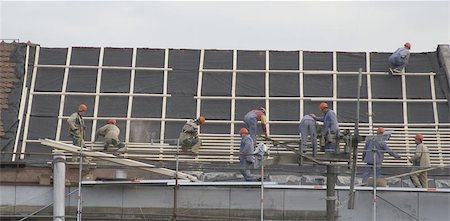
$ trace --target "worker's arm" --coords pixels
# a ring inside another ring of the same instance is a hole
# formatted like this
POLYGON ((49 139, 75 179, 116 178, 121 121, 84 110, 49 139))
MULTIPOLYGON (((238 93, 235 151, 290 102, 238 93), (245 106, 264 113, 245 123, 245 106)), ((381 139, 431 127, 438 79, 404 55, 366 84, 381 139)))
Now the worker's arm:
POLYGON ((383 142, 382 147, 388 154, 396 158, 396 159, 400 159, 401 158, 400 155, 395 152, 391 150, 387 144, 383 142))
POLYGON ((193 134, 197 132, 197 127, 196 127, 194 122, 187 122, 183 127, 183 129, 182 129, 184 133, 186 133, 193 134))
POLYGON ((421 156, 423 151, 423 147, 422 145, 418 145, 416 149, 415 154, 410 158, 410 162, 414 162, 419 160, 421 156))
POLYGON ((244 143, 244 147, 242 153, 243 154, 245 159, 249 162, 253 162, 253 156, 254 150, 253 141, 250 139, 245 139, 244 143))
POLYGON ((399 51, 400 56, 403 60, 404 59, 408 57, 409 59, 409 54, 410 54, 409 50, 404 48, 404 49, 399 51))
POLYGON ((267 138, 267 120, 266 115, 262 115, 261 118, 261 126, 264 133, 267 138))
POLYGON ((98 129, 97 130, 95 134, 95 140, 97 140, 99 136, 105 136, 106 132, 105 134, 106 129, 106 125, 98 129))
POLYGON ((313 116, 313 119, 317 121, 324 122, 324 116, 320 117, 318 117, 314 115, 310 115, 312 118, 313 116))
POLYGON ((76 120, 78 116, 77 116, 78 114, 77 113, 73 113, 67 120, 67 122, 71 130, 75 130, 79 129, 77 125, 76 124, 76 120))

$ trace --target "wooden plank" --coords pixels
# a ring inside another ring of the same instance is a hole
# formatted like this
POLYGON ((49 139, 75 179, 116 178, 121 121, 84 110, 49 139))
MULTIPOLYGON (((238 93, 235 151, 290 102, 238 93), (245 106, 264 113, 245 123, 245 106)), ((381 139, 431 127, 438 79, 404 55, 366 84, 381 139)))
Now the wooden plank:
MULTIPOLYGON (((177 172, 166 168, 157 168, 153 165, 133 160, 129 159, 123 159, 118 157, 114 155, 101 152, 93 152, 83 149, 83 155, 90 157, 95 157, 107 161, 115 163, 132 167, 137 167, 140 169, 165 175, 175 177, 177 174, 177 172)), ((40 139, 41 144, 52 147, 58 149, 74 153, 79 153, 81 150, 81 148, 77 146, 71 144, 67 144, 49 139, 40 139)), ((198 181, 198 179, 191 175, 180 172, 178 172, 178 177, 184 179, 194 181, 198 181)))
POLYGON ((416 174, 422 172, 430 171, 435 169, 446 168, 450 167, 450 165, 441 165, 443 166, 432 167, 424 169, 413 171, 406 173, 401 174, 388 177, 383 178, 385 179, 385 180, 397 178, 407 176, 414 174, 416 174))

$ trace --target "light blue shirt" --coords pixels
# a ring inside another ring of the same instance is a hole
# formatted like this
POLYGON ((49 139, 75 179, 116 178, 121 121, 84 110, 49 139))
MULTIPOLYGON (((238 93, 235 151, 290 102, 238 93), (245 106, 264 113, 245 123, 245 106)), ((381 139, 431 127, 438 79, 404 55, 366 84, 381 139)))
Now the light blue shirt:
POLYGON ((398 48, 389 58, 389 62, 395 65, 399 66, 408 64, 409 61, 410 53, 409 49, 402 47, 403 48, 398 48))

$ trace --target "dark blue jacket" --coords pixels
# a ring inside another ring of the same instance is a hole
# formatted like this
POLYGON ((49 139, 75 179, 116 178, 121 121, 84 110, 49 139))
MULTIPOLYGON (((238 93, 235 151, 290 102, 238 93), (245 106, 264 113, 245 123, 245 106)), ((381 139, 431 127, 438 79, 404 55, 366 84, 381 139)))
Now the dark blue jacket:
POLYGON ((401 157, 396 153, 391 150, 387 145, 383 136, 384 135, 376 135, 376 136, 368 138, 366 141, 363 154, 362 156, 365 163, 372 165, 374 164, 374 154, 376 154, 376 165, 381 165, 384 159, 384 153, 386 152, 397 159, 401 157), (373 152, 374 148, 377 152, 373 152))
POLYGON ((337 119, 336 114, 333 110, 329 109, 328 109, 323 117, 314 117, 315 120, 320 121, 324 123, 322 127, 322 135, 326 135, 327 131, 334 132, 335 134, 339 134, 339 127, 337 119))

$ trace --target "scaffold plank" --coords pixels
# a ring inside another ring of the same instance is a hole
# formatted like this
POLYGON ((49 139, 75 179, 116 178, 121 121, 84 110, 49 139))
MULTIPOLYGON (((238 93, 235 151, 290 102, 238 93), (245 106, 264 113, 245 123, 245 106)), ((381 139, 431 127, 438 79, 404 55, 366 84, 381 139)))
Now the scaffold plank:
MULTIPOLYGON (((157 168, 153 165, 129 159, 125 159, 118 157, 114 155, 96 151, 90 151, 86 149, 83 149, 83 155, 90 157, 95 157, 103 160, 120 164, 127 166, 140 168, 140 169, 165 175, 174 177, 177 176, 182 179, 185 179, 193 181, 197 181, 199 180, 195 177, 186 173, 178 172, 178 176, 176 171, 170 169, 164 168, 157 168)), ((41 144, 57 149, 66 151, 74 153, 79 153, 81 149, 80 147, 56 141, 49 139, 40 139, 41 144)))

